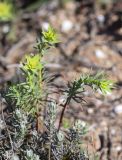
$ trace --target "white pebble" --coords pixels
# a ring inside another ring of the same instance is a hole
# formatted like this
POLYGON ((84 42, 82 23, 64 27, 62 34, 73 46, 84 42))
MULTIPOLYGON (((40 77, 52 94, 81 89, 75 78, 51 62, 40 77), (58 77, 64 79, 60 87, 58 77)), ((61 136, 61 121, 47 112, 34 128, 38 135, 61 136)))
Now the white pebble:
POLYGON ((88 111, 89 114, 93 114, 94 110, 91 108, 89 108, 88 111))
POLYGON ((42 25, 42 29, 44 30, 48 30, 49 24, 48 22, 43 22, 42 25))
POLYGON ((116 152, 117 150, 118 152, 122 150, 122 147, 121 146, 117 146, 116 148, 116 152))
POLYGON ((6 24, 3 28, 3 33, 8 33, 10 29, 11 28, 7 25, 6 24))
POLYGON ((63 22, 61 26, 61 31, 64 32, 68 32, 73 28, 73 24, 70 20, 67 20, 63 21, 63 22))
POLYGON ((115 113, 120 114, 122 114, 122 104, 119 105, 114 108, 115 113))
POLYGON ((106 56, 104 52, 98 49, 98 50, 95 51, 95 53, 96 57, 101 58, 105 58, 106 56))
POLYGON ((98 15, 97 18, 99 22, 103 23, 105 20, 105 19, 104 15, 98 15))
POLYGON ((115 135, 116 134, 116 130, 114 129, 112 129, 111 132, 112 135, 115 135))

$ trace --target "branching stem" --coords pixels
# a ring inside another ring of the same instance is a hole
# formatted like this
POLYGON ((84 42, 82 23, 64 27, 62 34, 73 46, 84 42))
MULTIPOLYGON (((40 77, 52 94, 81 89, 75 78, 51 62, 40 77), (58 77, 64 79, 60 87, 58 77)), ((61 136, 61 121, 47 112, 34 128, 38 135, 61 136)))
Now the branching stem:
POLYGON ((64 114, 65 111, 68 104, 69 104, 72 97, 70 97, 72 96, 68 97, 64 105, 63 106, 63 107, 59 121, 58 130, 59 131, 63 120, 64 114))

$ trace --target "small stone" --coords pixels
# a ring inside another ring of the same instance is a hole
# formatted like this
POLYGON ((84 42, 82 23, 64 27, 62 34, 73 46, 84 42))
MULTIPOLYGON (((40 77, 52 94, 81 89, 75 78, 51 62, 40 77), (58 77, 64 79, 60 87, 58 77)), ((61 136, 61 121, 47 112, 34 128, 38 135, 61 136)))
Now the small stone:
POLYGON ((117 146, 116 148, 116 152, 117 150, 118 152, 122 150, 122 147, 121 146, 117 146))
POLYGON ((47 22, 43 22, 42 25, 42 29, 44 30, 48 30, 49 26, 49 23, 47 22))
POLYGON ((66 20, 64 21, 63 22, 61 27, 61 31, 64 32, 68 32, 73 28, 73 24, 70 20, 66 20))
POLYGON ((101 15, 101 14, 97 16, 97 20, 101 23, 104 23, 105 19, 104 15, 101 15))
POLYGON ((89 114, 93 114, 94 110, 91 108, 89 108, 88 111, 89 114))
POLYGON ((7 25, 6 24, 3 28, 3 33, 8 33, 10 29, 11 28, 7 25))
POLYGON ((118 105, 114 108, 115 113, 118 114, 122 114, 122 104, 118 105))
POLYGON ((101 58, 106 58, 106 56, 104 52, 98 49, 98 50, 95 51, 95 53, 96 57, 101 58))
POLYGON ((112 128, 111 133, 113 136, 116 134, 116 130, 114 129, 113 130, 112 128))

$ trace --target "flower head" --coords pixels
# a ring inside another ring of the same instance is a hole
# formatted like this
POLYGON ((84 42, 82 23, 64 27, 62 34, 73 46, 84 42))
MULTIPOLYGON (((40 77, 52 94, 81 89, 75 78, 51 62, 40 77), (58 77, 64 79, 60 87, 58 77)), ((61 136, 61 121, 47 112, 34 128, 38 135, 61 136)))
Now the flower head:
POLYGON ((5 21, 10 20, 12 17, 12 8, 11 4, 4 2, 0 2, 0 20, 5 21))
POLYGON ((103 94, 106 94, 111 92, 111 90, 114 86, 113 87, 113 82, 110 80, 103 79, 102 81, 101 79, 100 85, 100 89, 103 94))
POLYGON ((38 54, 33 56, 27 55, 26 58, 26 64, 24 65, 24 69, 28 70, 32 70, 32 71, 40 69, 41 71, 42 67, 42 64, 40 62, 40 56, 38 54))
POLYGON ((47 31, 43 31, 42 33, 44 38, 44 42, 45 41, 49 43, 54 44, 60 42, 58 40, 58 36, 55 31, 51 26, 49 26, 47 31))

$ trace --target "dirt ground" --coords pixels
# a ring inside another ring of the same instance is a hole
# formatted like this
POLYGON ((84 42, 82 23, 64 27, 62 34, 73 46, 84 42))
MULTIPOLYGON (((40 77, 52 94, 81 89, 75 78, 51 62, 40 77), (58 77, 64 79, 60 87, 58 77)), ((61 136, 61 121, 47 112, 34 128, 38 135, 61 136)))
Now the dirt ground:
MULTIPOLYGON (((81 74, 90 72, 91 70, 95 72, 103 70, 108 74, 110 79, 114 80, 116 84, 116 88, 111 93, 104 96, 97 94, 94 97, 92 92, 86 93, 86 97, 87 103, 82 105, 73 103, 68 107, 65 115, 66 119, 70 119, 73 121, 78 118, 88 123, 89 127, 89 134, 91 138, 84 140, 90 143, 87 144, 90 151, 92 147, 92 152, 97 152, 100 156, 100 160, 122 160, 122 20, 121 22, 122 6, 121 2, 115 3, 114 5, 110 4, 104 9, 101 8, 99 4, 82 1, 85 3, 70 1, 62 5, 58 6, 56 1, 40 6, 39 8, 33 11, 29 12, 25 9, 16 16, 19 16, 12 21, 14 22, 5 23, 1 23, 0 28, 0 38, 1 42, 0 47, 0 52, 3 56, 21 54, 35 51, 32 48, 36 38, 39 34, 40 28, 46 28, 49 24, 54 27, 59 34, 61 43, 57 45, 57 49, 52 49, 45 58, 48 63, 47 66, 47 70, 51 73, 59 73, 61 76, 56 83, 60 83, 70 81, 81 74)), ((2 76, 6 76, 4 73, 2 76)), ((60 95, 56 96, 60 98, 60 95)))

